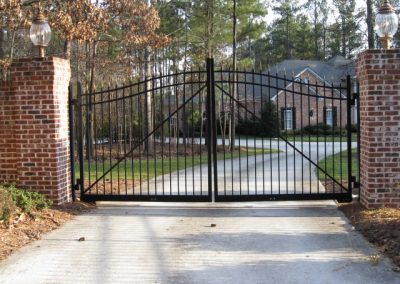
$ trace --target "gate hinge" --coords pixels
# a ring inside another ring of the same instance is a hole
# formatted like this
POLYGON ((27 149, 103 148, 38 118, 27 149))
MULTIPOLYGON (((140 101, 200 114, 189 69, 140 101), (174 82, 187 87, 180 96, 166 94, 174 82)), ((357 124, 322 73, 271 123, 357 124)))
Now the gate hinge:
POLYGON ((72 189, 76 191, 80 190, 80 179, 76 179, 76 185, 75 183, 72 187, 72 189))
POLYGON ((356 105, 356 100, 360 99, 359 98, 359 94, 358 92, 354 92, 352 95, 351 101, 351 105, 354 106, 356 105))
POLYGON ((360 187, 360 183, 357 181, 355 176, 351 176, 351 181, 353 190, 354 188, 358 188, 360 187))

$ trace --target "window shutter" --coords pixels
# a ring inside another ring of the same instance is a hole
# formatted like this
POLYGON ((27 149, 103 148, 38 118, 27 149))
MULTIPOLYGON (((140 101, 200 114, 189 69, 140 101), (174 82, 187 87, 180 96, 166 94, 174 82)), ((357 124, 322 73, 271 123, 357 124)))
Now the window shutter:
POLYGON ((280 118, 281 122, 281 129, 284 130, 285 128, 284 113, 285 109, 283 108, 281 108, 281 114, 280 118))
POLYGON ((323 110, 323 123, 326 124, 326 107, 324 107, 323 110))
POLYGON ((332 111, 333 113, 333 126, 336 127, 337 127, 337 107, 333 107, 332 111))
POLYGON ((294 106, 292 109, 292 129, 295 130, 296 128, 296 109, 294 106))

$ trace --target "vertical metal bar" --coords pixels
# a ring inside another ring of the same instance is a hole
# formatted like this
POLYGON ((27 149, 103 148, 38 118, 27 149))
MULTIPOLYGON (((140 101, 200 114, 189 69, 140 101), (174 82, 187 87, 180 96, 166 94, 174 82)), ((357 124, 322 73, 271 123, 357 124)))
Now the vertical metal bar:
MULTIPOLYGON (((296 117, 297 109, 296 107, 294 94, 295 92, 295 79, 292 75, 292 91, 291 89, 292 95, 292 101, 293 109, 292 113, 293 127, 293 136, 292 134, 293 139, 293 143, 294 147, 291 149, 293 152, 293 164, 295 168, 296 166, 296 150, 295 152, 296 146, 296 131, 295 127, 296 125, 296 129, 299 124, 298 121, 297 123, 298 117, 296 117)), ((296 194, 296 186, 297 182, 296 177, 296 171, 294 168, 293 173, 293 179, 292 177, 293 183, 293 194, 296 194)), ((301 83, 301 78, 299 80, 301 83)), ((302 94, 299 95, 302 96, 302 94)))
MULTIPOLYGON (((171 151, 172 135, 171 135, 173 128, 171 131, 171 122, 173 122, 173 118, 171 115, 171 101, 172 91, 171 93, 167 93, 168 97, 168 118, 169 116, 168 125, 168 131, 169 135, 168 140, 168 147, 169 153, 168 151, 169 165, 169 194, 172 194, 172 181, 171 177, 172 167, 171 162, 172 164, 171 157, 171 151)), ((168 75, 168 83, 170 82, 172 75, 168 75)))
MULTIPOLYGON (((194 164, 195 166, 194 157, 194 147, 195 129, 194 118, 195 109, 194 102, 195 98, 191 98, 191 118, 192 116, 191 123, 191 154, 192 180, 192 191, 193 195, 196 195, 195 190, 195 177, 194 164)), ((194 84, 193 71, 194 70, 190 69, 190 96, 194 96, 194 84)), ((201 193, 201 189, 200 187, 200 191, 201 193)))
POLYGON ((125 188, 125 194, 126 196, 128 192, 127 175, 127 161, 126 152, 127 154, 126 147, 127 130, 126 115, 126 107, 125 88, 126 88, 124 85, 122 96, 123 104, 122 108, 123 108, 122 114, 123 112, 123 129, 122 133, 123 133, 122 137, 124 154, 124 170, 125 188))
POLYGON ((75 104, 73 91, 73 87, 70 83, 69 88, 69 127, 70 149, 70 164, 71 184, 71 188, 72 198, 74 202, 76 200, 75 183, 75 163, 74 159, 75 149, 75 125, 74 121, 75 109, 75 104))
MULTIPOLYGON (((115 85, 115 105, 116 125, 116 138, 117 144, 116 142, 117 152, 117 161, 120 157, 120 140, 119 121, 119 117, 118 100, 119 100, 118 96, 118 92, 117 85, 115 85)), ((117 163, 117 183, 118 195, 120 195, 120 163, 117 163)))
POLYGON ((104 146, 105 142, 105 138, 104 129, 105 131, 104 122, 104 91, 102 87, 101 92, 101 124, 102 146, 101 144, 102 150, 102 166, 103 184, 103 195, 107 194, 106 193, 105 191, 106 189, 106 185, 105 183, 106 179, 104 175, 105 171, 105 162, 104 164, 105 158, 105 151, 104 146))
MULTIPOLYGON (((312 187, 311 183, 312 179, 312 166, 311 162, 308 162, 309 166, 309 194, 313 193, 312 192, 312 187)), ((307 92, 308 104, 308 108, 306 109, 310 110, 311 106, 310 97, 310 80, 308 80, 307 85, 307 92)), ((311 133, 309 133, 308 138, 308 151, 310 160, 312 160, 311 149, 311 133)), ((308 118, 308 125, 311 126, 311 119, 309 115, 308 118)), ((317 138, 318 136, 318 126, 317 128, 317 138)), ((316 82, 315 85, 317 82, 316 80, 316 82)), ((318 97, 317 100, 318 102, 318 97)), ((318 145, 318 143, 316 144, 318 145)), ((318 146, 316 147, 318 148, 318 146)), ((317 150, 318 153, 318 149, 317 150)), ((317 108, 318 110, 318 107, 317 108)))
MULTIPOLYGON (((203 167, 201 166, 203 163, 202 159, 203 149, 203 141, 202 143, 203 135, 203 129, 204 131, 203 125, 203 121, 204 117, 203 112, 203 100, 202 95, 203 97, 203 92, 202 90, 199 94, 199 100, 201 120, 200 127, 201 127, 200 134, 201 132, 200 138, 200 181, 201 195, 203 195, 203 173, 202 169, 203 167)), ((201 83, 200 85, 202 75, 198 69, 197 73, 199 84, 198 82, 198 86, 199 90, 201 87, 201 83)))
POLYGON ((347 139, 348 167, 348 193, 351 198, 352 190, 352 159, 351 138, 351 103, 352 97, 351 82, 351 78, 348 74, 347 79, 347 109, 347 139))
MULTIPOLYGON (((286 128, 285 135, 286 133, 285 150, 285 174, 286 190, 286 194, 288 194, 288 142, 287 144, 288 138, 288 131, 286 128)), ((289 109, 287 103, 287 85, 288 87, 286 75, 285 73, 284 78, 284 88, 285 108, 285 113, 287 108, 288 109, 289 109)), ((294 119, 294 111, 293 113, 294 107, 291 106, 291 130, 293 131, 294 122, 293 117, 294 119)), ((293 81, 292 84, 293 86, 293 81)))
POLYGON ((186 65, 183 74, 183 133, 184 153, 184 185, 185 189, 184 191, 186 196, 188 195, 187 188, 187 131, 188 125, 186 114, 186 76, 187 74, 186 69, 186 65))
POLYGON ((357 87, 356 91, 357 97, 356 95, 357 104, 356 102, 357 112, 356 116, 357 130, 357 154, 358 162, 357 166, 358 174, 358 180, 359 186, 358 188, 359 192, 358 197, 358 201, 362 200, 361 199, 361 184, 360 165, 361 162, 360 157, 361 148, 360 139, 360 86, 358 82, 357 81, 356 89, 357 87))
MULTIPOLYGON (((272 155, 272 139, 275 135, 275 131, 274 127, 276 127, 275 123, 273 121, 271 124, 271 131, 272 131, 269 136, 269 147, 270 155, 269 153, 270 167, 270 174, 269 172, 270 178, 270 193, 272 196, 273 192, 273 179, 272 174, 273 170, 272 155)), ((271 97, 271 75, 269 70, 267 76, 268 80, 268 99, 270 104, 272 104, 271 97)), ((275 104, 277 110, 278 108, 278 97, 276 97, 276 101, 275 104)), ((279 128, 276 129, 276 134, 279 134, 279 128)), ((278 117, 277 115, 276 120, 279 121, 279 116, 278 117)), ((278 146, 278 150, 279 152, 279 148, 278 146)), ((273 108, 270 109, 273 110, 273 108)))
POLYGON ((208 191, 209 197, 212 197, 212 146, 211 139, 212 141, 211 135, 212 131, 211 130, 213 123, 212 125, 211 108, 212 108, 211 104, 212 88, 213 88, 212 83, 213 85, 212 79, 214 71, 212 68, 213 68, 212 63, 212 59, 208 58, 206 62, 207 74, 207 97, 206 101, 207 125, 207 146, 208 168, 208 191))
MULTIPOLYGON (((319 134, 319 126, 318 128, 319 120, 319 110, 318 101, 319 103, 318 93, 316 93, 316 115, 317 119, 316 128, 316 138, 317 144, 316 142, 317 148, 317 161, 319 161, 319 134)), ((317 176, 317 180, 319 181, 320 179, 320 170, 318 169, 316 169, 317 176)), ((319 194, 319 182, 318 183, 317 181, 318 190, 317 190, 319 194)), ((325 91, 324 89, 323 95, 325 98, 325 91)), ((318 90, 318 88, 315 89, 318 90)), ((326 180, 326 175, 325 178, 326 180)))
MULTIPOLYGON (((241 149, 241 143, 242 133, 239 135, 235 135, 235 140, 237 136, 238 138, 238 146, 239 166, 239 170, 238 168, 239 176, 239 195, 242 195, 242 168, 241 149)), ((234 70, 235 74, 236 74, 235 78, 236 92, 236 99, 239 101, 240 94, 239 93, 237 90, 239 89, 239 84, 238 86, 239 78, 239 72, 236 70, 234 70)), ((238 121, 242 119, 240 112, 240 111, 242 107, 237 103, 237 107, 236 108, 238 121)), ((234 187, 232 187, 232 194, 234 194, 234 187)), ((243 94, 242 92, 242 96, 243 98, 243 94)))
MULTIPOLYGON (((151 126, 149 130, 154 131, 155 127, 156 115, 156 101, 155 96, 156 98, 155 91, 156 86, 155 81, 155 72, 149 83, 149 86, 151 83, 151 109, 152 107, 150 121, 151 126)), ((152 147, 154 162, 154 187, 155 195, 157 195, 157 155, 156 138, 156 134, 154 133, 150 136, 153 139, 149 142, 152 142, 152 147)), ((160 122, 161 123, 162 119, 160 122)))
MULTIPOLYGON (((249 179, 249 155, 248 151, 249 147, 248 145, 249 135, 247 132, 245 137, 246 139, 246 152, 245 150, 246 156, 246 171, 247 191, 247 195, 249 195, 250 188, 249 179)), ((249 113, 247 112, 249 112, 247 108, 249 99, 248 101, 247 86, 248 88, 247 80, 248 74, 249 73, 245 72, 244 83, 244 94, 245 100, 244 98, 245 112, 245 118, 246 122, 249 121, 248 117, 249 113)))
MULTIPOLYGON (((334 89, 332 85, 331 94, 331 103, 332 123, 332 134, 331 132, 332 141, 331 146, 332 144, 332 154, 331 152, 333 162, 332 165, 332 174, 331 174, 334 179, 336 179, 335 176, 335 142, 334 144, 335 138, 335 119, 337 117, 337 110, 336 113, 336 117, 335 116, 335 108, 334 93, 334 89)), ((332 188, 334 194, 335 192, 335 190, 336 184, 334 180, 332 182, 332 188)), ((325 81, 324 83, 324 94, 325 92, 325 81)))
POLYGON ((342 98, 342 88, 339 88, 339 104, 340 102, 339 109, 339 115, 337 115, 339 118, 340 123, 339 128, 339 138, 340 156, 339 154, 340 160, 339 159, 340 167, 340 183, 342 186, 343 182, 343 164, 342 159, 343 161, 343 155, 342 150, 343 152, 342 145, 342 136, 343 126, 342 117, 343 111, 342 107, 343 103, 342 98))
MULTIPOLYGON (((129 136, 130 142, 130 151, 135 147, 133 138, 134 136, 134 117, 133 112, 134 106, 132 89, 132 85, 131 85, 129 91, 130 89, 130 138, 129 136)), ((134 167, 136 163, 134 163, 134 152, 132 152, 131 155, 131 168, 132 188, 132 195, 135 195, 135 182, 134 167)))
MULTIPOLYGON (((225 130, 226 124, 225 126, 226 120, 225 104, 225 100, 224 97, 226 96, 222 91, 221 94, 221 105, 222 109, 219 114, 223 113, 223 117, 220 116, 220 126, 223 122, 223 126, 221 130, 222 143, 223 161, 223 189, 224 195, 226 195, 226 159, 225 146, 226 142, 225 135, 226 134, 225 130)), ((220 70, 219 78, 222 85, 223 86, 224 85, 223 81, 224 79, 222 70, 220 70)))
MULTIPOLYGON (((254 164, 254 171, 255 175, 254 179, 255 185, 254 184, 255 195, 257 195, 257 171, 257 153, 256 142, 256 138, 257 137, 253 136, 254 164)), ((256 121, 257 121, 255 103, 255 71, 253 68, 252 73, 252 88, 253 112, 253 120, 256 121)), ((249 149, 246 150, 249 151, 249 149)), ((261 107, 262 109, 262 104, 261 107)))
MULTIPOLYGON (((300 112, 300 116, 301 126, 300 130, 301 148, 301 152, 304 153, 304 132, 303 117, 303 113, 305 108, 303 105, 303 80, 300 80, 300 105, 302 110, 300 112)), ((301 193, 304 194, 304 155, 301 155, 301 193)), ((308 109, 308 117, 310 117, 310 109, 308 109)), ((316 108, 318 99, 316 97, 316 108)), ((317 118, 317 124, 318 122, 318 116, 317 118)), ((318 143, 317 145, 317 150, 318 148, 318 143)), ((307 117, 307 112, 306 115, 307 117)))
MULTIPOLYGON (((164 174, 165 176, 164 167, 164 151, 165 141, 164 125, 161 125, 161 158, 162 178, 162 193, 163 197, 165 194, 165 179, 164 174)), ((164 121, 164 91, 163 76, 161 72, 160 75, 160 80, 159 78, 160 84, 160 117, 161 117, 160 121, 164 121)), ((170 121, 166 122, 169 123, 169 122, 170 121)))
POLYGON ((92 114, 91 98, 92 94, 88 93, 85 97, 86 113, 86 152, 88 168, 88 184, 90 189, 89 192, 90 193, 92 192, 91 185, 91 154, 92 148, 91 129, 91 112, 92 114))
MULTIPOLYGON (((280 139, 281 133, 280 128, 281 128, 280 124, 280 120, 283 120, 283 129, 281 130, 284 130, 285 126, 284 116, 281 111, 281 113, 279 113, 279 91, 279 84, 278 75, 276 72, 275 77, 276 94, 277 106, 277 116, 278 118, 276 122, 277 126, 277 135, 278 139, 277 140, 278 150, 279 150, 277 154, 278 158, 277 164, 278 180, 278 192, 279 196, 281 192, 281 188, 280 163, 280 139)), ((282 109, 285 110, 285 104, 282 109)), ((285 84, 284 87, 286 87, 285 84)))
MULTIPOLYGON (((177 72, 174 76, 175 80, 174 84, 175 94, 175 100, 176 120, 176 128, 175 126, 176 134, 175 132, 176 138, 176 161, 177 169, 181 168, 180 167, 179 165, 180 159, 179 154, 180 134, 180 120, 179 103, 179 99, 180 97, 178 85, 179 85, 177 72)), ((180 172, 179 169, 176 173, 177 177, 177 187, 178 195, 180 195, 180 172)))
POLYGON ((142 143, 143 137, 143 126, 144 128, 143 122, 144 124, 143 115, 143 110, 142 101, 146 102, 140 97, 145 96, 141 91, 140 84, 139 82, 136 89, 138 95, 137 98, 137 105, 138 111, 137 109, 138 116, 139 134, 138 141, 140 141, 138 149, 139 149, 138 155, 139 159, 138 164, 139 162, 139 188, 140 196, 144 195, 143 194, 142 175, 142 161, 143 141, 142 143))
POLYGON ((97 147, 97 124, 98 122, 96 116, 96 97, 94 94, 93 97, 94 101, 92 103, 92 109, 93 123, 91 124, 93 128, 92 135, 93 133, 92 146, 93 148, 93 141, 94 143, 94 154, 95 172, 96 192, 96 194, 100 193, 98 191, 98 166, 97 147))
MULTIPOLYGON (((234 146, 236 145, 235 141, 236 131, 234 126, 236 125, 235 116, 235 105, 236 103, 231 97, 230 102, 230 135, 229 139, 230 143, 230 152, 231 160, 230 158, 231 164, 231 191, 233 195, 234 183, 234 164, 233 160, 234 154, 234 146)), ((237 77, 236 74, 236 70, 232 70, 234 71, 229 71, 230 89, 232 91, 231 95, 235 98, 236 98, 236 81, 237 77), (232 74, 233 72, 233 76, 232 78, 232 74)))
MULTIPOLYGON (((261 138, 262 146, 262 190, 264 196, 265 194, 265 157, 264 138, 265 135, 264 135, 263 133, 261 138)), ((260 83, 259 81, 260 87, 260 94, 259 92, 260 98, 261 107, 260 112, 260 118, 263 119, 262 114, 263 109, 266 104, 264 101, 263 90, 264 85, 263 84, 263 77, 262 72, 263 71, 259 70, 259 77, 260 83)), ((265 127, 269 128, 268 125, 265 125, 265 127)), ((271 159, 271 154, 273 153, 270 153, 270 157, 271 159)), ((268 106, 270 103, 271 102, 268 102, 268 106)))
MULTIPOLYGON (((109 166, 111 169, 112 165, 112 156, 113 138, 113 125, 111 117, 112 117, 112 110, 111 103, 112 99, 111 94, 110 87, 109 85, 107 90, 108 96, 108 110, 109 130, 109 160, 110 158, 109 166)), ((112 196, 113 192, 113 170, 111 170, 110 173, 110 193, 112 196)))
MULTIPOLYGON (((326 103, 327 99, 324 94, 324 99, 323 116, 325 117, 324 124, 324 128, 323 132, 324 138, 324 156, 326 159, 327 155, 327 127, 327 105, 326 103)), ((327 164, 325 161, 324 168, 324 175, 325 175, 324 179, 326 182, 327 178, 327 164)))
POLYGON ((216 104, 215 87, 215 80, 214 75, 215 77, 214 66, 214 61, 215 60, 211 59, 210 67, 211 82, 210 87, 211 85, 211 102, 212 110, 211 108, 212 126, 212 139, 213 159, 214 181, 214 195, 216 202, 217 200, 218 188, 217 155, 217 132, 216 111, 216 107, 215 102, 216 104))
POLYGON ((79 133, 78 140, 78 145, 79 161, 80 179, 80 183, 81 197, 83 197, 85 192, 84 183, 85 178, 84 175, 84 150, 83 141, 84 133, 83 122, 82 101, 82 89, 81 84, 82 83, 78 82, 77 87, 78 110, 78 126, 80 134, 79 133))

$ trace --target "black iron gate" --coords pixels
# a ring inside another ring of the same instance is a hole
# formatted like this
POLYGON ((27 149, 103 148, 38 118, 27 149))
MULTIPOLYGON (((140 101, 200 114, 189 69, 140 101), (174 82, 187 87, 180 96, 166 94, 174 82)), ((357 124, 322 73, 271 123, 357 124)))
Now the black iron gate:
POLYGON ((160 75, 120 87, 108 88, 84 94, 78 84, 76 99, 70 91, 71 156, 72 180, 82 200, 193 201, 232 201, 328 199, 350 201, 353 187, 357 184, 352 169, 357 166, 357 122, 356 94, 351 87, 350 77, 340 86, 332 86, 307 69, 292 78, 267 73, 223 70, 214 70, 214 61, 208 58, 206 71, 194 70, 168 75, 160 75))

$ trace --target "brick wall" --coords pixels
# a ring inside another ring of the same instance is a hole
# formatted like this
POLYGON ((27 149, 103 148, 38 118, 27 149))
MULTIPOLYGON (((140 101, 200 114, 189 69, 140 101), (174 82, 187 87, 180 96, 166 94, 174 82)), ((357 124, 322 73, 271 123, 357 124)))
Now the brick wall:
POLYGON ((361 201, 367 208, 394 207, 400 208, 400 86, 400 49, 395 50, 367 50, 361 53, 357 60, 357 74, 360 84, 360 94, 361 152, 361 201))
POLYGON ((70 76, 70 70, 68 61, 59 58, 47 57, 46 58, 20 59, 14 61, 11 68, 9 81, 0 83, 0 183, 14 183, 20 186, 43 193, 50 197, 54 203, 59 204, 69 201, 71 195, 69 165, 68 100, 68 87, 70 76))
MULTIPOLYGON (((324 82, 308 71, 304 71, 299 77, 303 80, 303 84, 297 83, 286 85, 286 91, 280 91, 277 96, 276 100, 279 116, 281 113, 281 109, 293 107, 296 109, 296 128, 297 130, 309 125, 315 125, 319 123, 324 123, 324 113, 326 108, 336 108, 336 122, 335 129, 346 128, 347 122, 347 103, 343 93, 345 90, 341 89, 341 94, 338 89, 332 89, 331 85, 327 84, 324 88, 324 82), (308 86, 304 81, 305 77, 309 80, 311 87, 306 87, 308 86), (312 112, 312 116, 310 116, 310 112, 312 112)), ((341 87, 345 89, 345 86, 341 87)))

